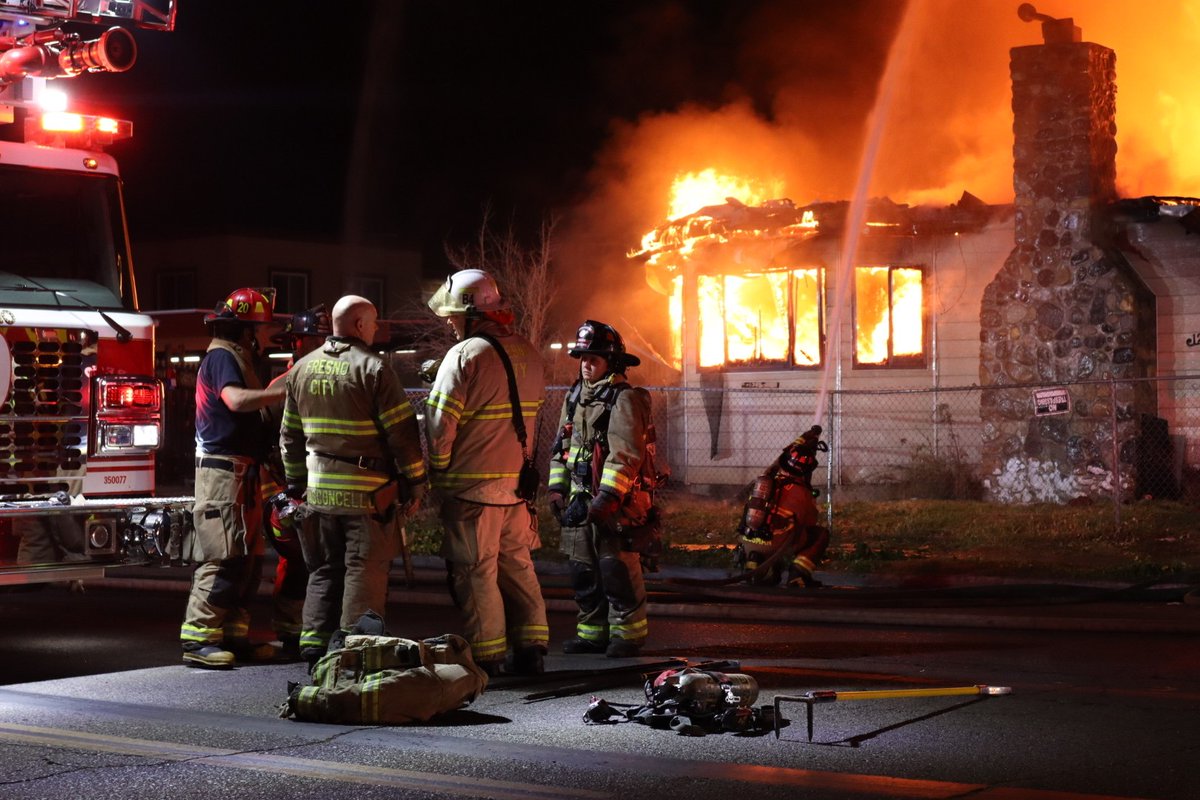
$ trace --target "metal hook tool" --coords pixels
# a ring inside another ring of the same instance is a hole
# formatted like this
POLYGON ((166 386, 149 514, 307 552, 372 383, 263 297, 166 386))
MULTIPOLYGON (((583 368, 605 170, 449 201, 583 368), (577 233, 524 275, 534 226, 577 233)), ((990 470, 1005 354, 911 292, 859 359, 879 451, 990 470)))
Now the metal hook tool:
POLYGON ((774 700, 774 737, 779 738, 781 725, 784 720, 780 708, 782 702, 801 702, 806 704, 807 730, 808 742, 813 740, 813 706, 818 703, 827 703, 839 701, 926 697, 973 695, 990 696, 1011 694, 1011 687, 980 685, 959 687, 847 691, 821 690, 808 692, 803 695, 793 696, 777 695, 774 700))

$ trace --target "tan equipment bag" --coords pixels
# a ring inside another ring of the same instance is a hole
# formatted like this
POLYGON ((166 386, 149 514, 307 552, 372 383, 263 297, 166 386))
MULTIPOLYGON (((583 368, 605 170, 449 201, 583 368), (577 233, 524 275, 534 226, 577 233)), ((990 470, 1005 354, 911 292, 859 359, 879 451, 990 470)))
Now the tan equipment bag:
POLYGON ((447 634, 419 641, 387 636, 348 635, 343 648, 328 653, 313 667, 313 685, 291 687, 288 700, 280 709, 280 717, 323 723, 399 724, 428 721, 437 714, 465 707, 482 693, 487 684, 487 676, 472 660, 469 643, 459 635, 447 634))

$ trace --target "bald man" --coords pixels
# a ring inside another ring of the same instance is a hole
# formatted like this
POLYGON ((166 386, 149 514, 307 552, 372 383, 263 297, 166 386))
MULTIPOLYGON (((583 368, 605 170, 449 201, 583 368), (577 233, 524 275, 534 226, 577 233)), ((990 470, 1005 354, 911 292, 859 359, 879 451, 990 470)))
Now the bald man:
POLYGON ((336 632, 348 630, 368 610, 384 618, 389 568, 400 549, 400 516, 417 506, 426 493, 426 474, 416 415, 393 369, 370 345, 377 330, 377 309, 364 297, 349 295, 338 300, 331 313, 332 332, 323 346, 300 359, 286 377, 286 396, 280 441, 289 495, 303 498, 308 512, 299 537, 310 577, 304 605, 299 649, 311 666, 325 654, 336 632))

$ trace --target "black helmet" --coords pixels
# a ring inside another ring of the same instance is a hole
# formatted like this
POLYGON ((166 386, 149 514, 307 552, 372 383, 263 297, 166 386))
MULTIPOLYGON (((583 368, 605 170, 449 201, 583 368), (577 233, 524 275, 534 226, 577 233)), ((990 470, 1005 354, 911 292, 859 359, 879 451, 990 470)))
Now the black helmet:
POLYGON ((808 479, 817 467, 816 452, 827 452, 827 447, 818 439, 822 430, 819 426, 814 425, 809 431, 803 434, 784 449, 778 460, 779 467, 784 472, 797 478, 808 479))
POLYGON ((330 335, 332 331, 330 317, 323 304, 294 314, 285 325, 284 329, 271 337, 272 343, 283 344, 290 342, 293 337, 300 336, 318 336, 325 337, 330 335))
POLYGON ((571 357, 578 358, 586 354, 601 356, 608 360, 612 369, 637 366, 641 363, 638 357, 627 353, 620 334, 612 327, 604 323, 588 319, 578 329, 575 343, 568 352, 571 357))

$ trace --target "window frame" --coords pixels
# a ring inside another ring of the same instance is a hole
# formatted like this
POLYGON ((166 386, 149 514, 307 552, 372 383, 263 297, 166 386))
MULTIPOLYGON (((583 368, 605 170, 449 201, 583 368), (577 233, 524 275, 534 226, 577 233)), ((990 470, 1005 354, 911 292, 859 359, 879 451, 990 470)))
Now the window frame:
POLYGON ((928 280, 929 273, 926 267, 914 264, 858 264, 853 269, 853 277, 851 340, 852 369, 873 370, 929 369, 930 329, 928 280), (860 362, 858 346, 859 316, 859 298, 857 282, 858 269, 878 269, 884 267, 888 270, 887 291, 888 297, 889 329, 887 341, 887 357, 883 363, 860 362), (895 326, 893 273, 899 270, 917 271, 920 275, 921 297, 921 353, 917 355, 906 355, 896 356, 893 351, 895 326))
POLYGON ((295 314, 306 310, 312 306, 310 301, 311 281, 310 271, 306 270, 279 268, 272 267, 268 269, 268 286, 274 289, 276 293, 276 298, 274 308, 276 314, 295 314), (280 299, 290 299, 290 288, 285 292, 276 282, 277 278, 298 279, 303 281, 302 299, 298 308, 288 308, 281 305, 280 299))
MULTIPOLYGON (((826 306, 827 299, 826 266, 815 265, 780 267, 776 265, 747 274, 787 273, 787 312, 788 346, 786 355, 781 359, 773 360, 729 362, 729 339, 726 333, 726 320, 725 315, 727 286, 725 282, 728 277, 747 277, 740 273, 720 273, 698 276, 721 280, 721 326, 724 349, 722 364, 701 366, 697 357, 695 368, 702 373, 722 372, 813 371, 823 369, 827 357, 826 306), (796 364, 796 271, 814 270, 817 274, 817 302, 818 358, 815 364, 796 364)), ((697 355, 700 351, 700 322, 697 318, 697 355)))
POLYGON ((387 280, 385 276, 376 274, 363 274, 361 275, 349 275, 345 277, 343 284, 344 294, 361 296, 371 301, 376 307, 378 314, 382 319, 387 313, 386 303, 387 297, 387 280), (378 299, 374 298, 370 294, 363 291, 364 285, 373 282, 378 284, 378 299))

